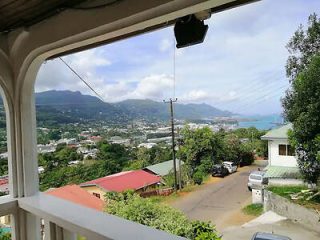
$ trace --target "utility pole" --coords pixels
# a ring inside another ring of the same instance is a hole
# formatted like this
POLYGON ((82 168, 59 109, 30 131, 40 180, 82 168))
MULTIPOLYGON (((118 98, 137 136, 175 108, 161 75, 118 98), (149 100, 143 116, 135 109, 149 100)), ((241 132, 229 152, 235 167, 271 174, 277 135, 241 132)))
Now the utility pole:
POLYGON ((169 103, 170 105, 170 112, 171 116, 170 121, 171 119, 171 125, 172 143, 172 152, 173 160, 174 178, 174 182, 175 180, 174 187, 175 191, 177 191, 178 186, 177 179, 177 171, 176 160, 175 145, 175 141, 174 124, 174 118, 173 107, 173 103, 177 102, 177 98, 174 99, 174 101, 171 97, 169 101, 167 101, 163 100, 164 103, 169 103))
MULTIPOLYGON (((181 162, 181 158, 178 159, 179 173, 179 190, 183 189, 182 188, 182 173, 181 162)), ((178 145, 177 143, 178 149, 179 151, 180 144, 179 140, 180 141, 179 129, 177 133, 178 137, 178 141, 177 139, 178 145)))

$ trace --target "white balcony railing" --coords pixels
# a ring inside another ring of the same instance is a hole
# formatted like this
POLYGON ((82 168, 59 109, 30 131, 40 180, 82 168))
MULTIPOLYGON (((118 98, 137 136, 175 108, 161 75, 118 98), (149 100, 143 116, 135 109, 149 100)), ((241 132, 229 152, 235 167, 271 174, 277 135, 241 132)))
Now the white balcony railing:
POLYGON ((75 233, 85 237, 89 240, 124 239, 135 240, 162 240, 164 239, 181 240, 185 238, 180 237, 158 230, 139 224, 108 214, 63 200, 43 193, 39 193, 31 197, 27 197, 18 199, 13 199, 9 197, 4 197, 0 198, 0 215, 15 214, 19 208, 35 216, 44 220, 45 226, 45 239, 50 240, 66 240, 75 239, 75 233))

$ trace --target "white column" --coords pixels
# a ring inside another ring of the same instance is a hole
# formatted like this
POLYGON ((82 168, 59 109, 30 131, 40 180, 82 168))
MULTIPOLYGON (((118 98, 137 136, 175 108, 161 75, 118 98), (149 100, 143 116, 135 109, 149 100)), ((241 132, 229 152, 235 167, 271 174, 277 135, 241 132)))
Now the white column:
MULTIPOLYGON (((34 99, 33 95, 34 91, 33 86, 38 69, 42 61, 35 61, 18 58, 19 54, 15 52, 16 47, 8 48, 8 40, 5 35, 0 35, 0 85, 6 111, 8 156, 10 191, 10 195, 15 198, 20 198, 33 195, 38 193, 39 184, 38 175, 36 143, 36 123, 34 99), (16 63, 21 61, 21 66, 16 63)), ((12 222, 14 239, 19 240, 40 240, 40 223, 39 218, 18 208, 15 214, 14 212, 12 222)), ((16 45, 20 44, 17 41, 16 45)))

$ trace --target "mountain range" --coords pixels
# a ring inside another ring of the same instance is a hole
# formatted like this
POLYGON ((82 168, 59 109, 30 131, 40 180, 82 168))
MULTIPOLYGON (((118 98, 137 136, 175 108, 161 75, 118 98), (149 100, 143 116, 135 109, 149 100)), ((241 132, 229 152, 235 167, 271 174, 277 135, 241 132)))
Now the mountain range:
MULTIPOLYGON (((35 96, 38 122, 55 123, 66 123, 86 121, 103 120, 107 122, 118 123, 125 123, 133 120, 158 121, 165 121, 169 119, 169 105, 162 102, 159 102, 147 99, 143 100, 137 99, 131 99, 114 103, 107 103, 94 96, 84 95, 79 92, 50 90, 51 91, 40 92, 36 93, 35 96)), ((207 104, 186 104, 174 103, 175 119, 191 120, 218 117, 216 116, 232 116, 231 112, 221 110, 207 104)))

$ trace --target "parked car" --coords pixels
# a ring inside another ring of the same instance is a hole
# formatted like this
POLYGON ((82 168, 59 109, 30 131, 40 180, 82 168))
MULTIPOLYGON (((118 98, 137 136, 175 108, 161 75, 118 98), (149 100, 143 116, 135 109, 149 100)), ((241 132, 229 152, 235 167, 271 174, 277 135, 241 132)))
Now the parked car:
POLYGON ((229 174, 229 173, 228 169, 223 165, 221 164, 217 164, 213 166, 212 172, 212 176, 219 177, 224 177, 229 174))
POLYGON ((266 172, 260 171, 254 171, 250 173, 248 180, 248 184, 247 184, 249 191, 252 191, 253 188, 259 188, 261 189, 264 184, 268 184, 268 179, 264 177, 265 173, 266 172))
POLYGON ((266 233, 258 232, 254 234, 251 240, 292 240, 291 238, 284 236, 270 233, 266 233))
POLYGON ((222 163, 224 167, 226 167, 228 170, 230 174, 237 171, 237 164, 236 164, 232 162, 226 161, 222 163))

